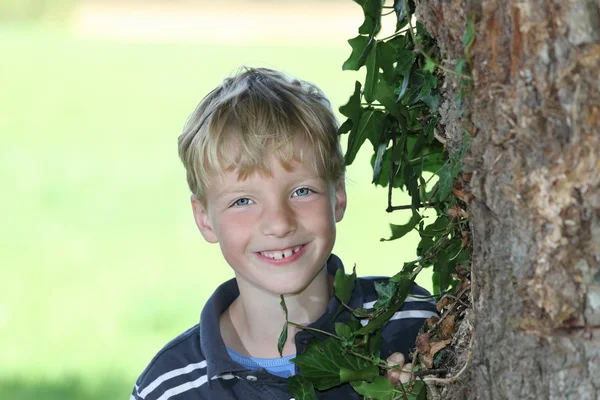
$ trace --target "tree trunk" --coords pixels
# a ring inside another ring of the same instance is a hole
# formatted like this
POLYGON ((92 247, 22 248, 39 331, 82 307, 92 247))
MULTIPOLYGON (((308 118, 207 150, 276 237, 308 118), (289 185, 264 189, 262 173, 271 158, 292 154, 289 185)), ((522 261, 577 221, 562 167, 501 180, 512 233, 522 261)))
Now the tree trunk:
POLYGON ((417 18, 436 39, 444 55, 444 65, 452 70, 457 59, 465 58, 462 40, 468 18, 475 17, 476 40, 470 51, 473 82, 471 95, 462 105, 463 121, 454 100, 458 89, 450 76, 446 76, 446 98, 441 110, 449 152, 454 150, 464 134, 464 114, 473 137, 470 152, 462 167, 474 198, 469 207, 474 249, 472 269, 474 322, 473 361, 452 392, 454 398, 495 399, 600 399, 600 2, 592 0, 422 0, 417 2, 417 18))

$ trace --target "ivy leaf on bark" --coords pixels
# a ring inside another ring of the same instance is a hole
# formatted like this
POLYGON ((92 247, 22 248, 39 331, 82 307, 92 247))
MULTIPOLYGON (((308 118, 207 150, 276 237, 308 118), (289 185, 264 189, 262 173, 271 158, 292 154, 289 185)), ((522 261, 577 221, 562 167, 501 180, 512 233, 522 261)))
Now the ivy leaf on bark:
POLYGON ((350 382, 355 391, 364 397, 379 400, 392 400, 395 394, 394 391, 394 387, 390 381, 386 378, 382 376, 375 377, 371 383, 363 381, 357 382, 350 382))
POLYGON ((319 390, 325 390, 349 381, 362 380, 370 381, 374 378, 379 375, 379 369, 368 361, 363 359, 349 353, 345 353, 340 340, 331 337, 323 341, 315 341, 310 344, 305 351, 291 360, 300 367, 302 375, 312 382, 315 387, 319 390))
POLYGON ((309 381, 302 375, 295 375, 288 378, 288 390, 295 400, 317 400, 313 384, 309 381))
POLYGON ((424 74, 423 81, 423 85, 421 89, 421 96, 424 96, 428 94, 433 89, 437 88, 437 78, 433 75, 430 73, 426 73, 428 74, 424 74))
POLYGON ((453 182, 454 180, 452 175, 452 171, 448 162, 442 168, 439 174, 438 187, 438 200, 441 201, 445 200, 452 191, 453 187, 453 182))
POLYGON ((450 284, 451 278, 451 271, 449 265, 449 258, 447 253, 443 252, 439 252, 436 259, 433 270, 433 279, 434 293, 438 294, 446 290, 450 284))
POLYGON ((435 62, 430 58, 427 58, 426 61, 425 65, 423 69, 423 70, 428 72, 433 73, 434 70, 436 65, 435 66, 435 62))

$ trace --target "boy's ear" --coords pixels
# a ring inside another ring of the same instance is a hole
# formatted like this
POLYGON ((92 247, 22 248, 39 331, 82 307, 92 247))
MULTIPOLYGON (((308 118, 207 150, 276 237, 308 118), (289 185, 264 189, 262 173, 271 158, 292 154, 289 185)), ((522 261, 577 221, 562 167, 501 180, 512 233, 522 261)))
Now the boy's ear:
POLYGON ((190 198, 194 216, 195 221, 197 226, 205 240, 210 243, 217 243, 218 241, 217 237, 214 231, 207 212, 204 207, 194 194, 190 198))
POLYGON ((347 204, 347 198, 345 186, 345 181, 342 177, 337 184, 335 188, 335 214, 336 222, 340 222, 344 216, 347 204))

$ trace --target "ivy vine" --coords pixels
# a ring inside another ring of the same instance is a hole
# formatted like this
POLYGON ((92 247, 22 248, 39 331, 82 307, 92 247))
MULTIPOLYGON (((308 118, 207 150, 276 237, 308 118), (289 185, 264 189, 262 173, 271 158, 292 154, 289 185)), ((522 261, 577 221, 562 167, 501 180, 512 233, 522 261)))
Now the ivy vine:
MULTIPOLYGON (((293 360, 303 373, 289 378, 288 389, 296 400, 316 400, 315 389, 324 390, 348 382, 358 394, 374 400, 426 399, 423 381, 416 379, 407 384, 396 387, 381 374, 392 367, 379 357, 382 329, 407 298, 418 274, 425 268, 433 268, 433 285, 434 297, 440 298, 448 291, 461 284, 459 280, 470 269, 471 250, 464 199, 458 178, 469 141, 465 139, 459 148, 450 158, 444 146, 436 137, 439 126, 440 84, 445 75, 457 79, 460 89, 457 104, 469 93, 469 49, 474 39, 474 23, 468 23, 463 41, 466 57, 457 61, 454 70, 440 65, 440 53, 434 41, 419 21, 413 25, 414 2, 407 0, 395 0, 391 6, 380 0, 354 0, 364 11, 364 21, 358 30, 359 35, 348 41, 352 49, 351 56, 343 63, 342 70, 366 70, 364 82, 356 82, 348 103, 340 107, 340 113, 348 119, 339 128, 339 135, 348 135, 348 145, 345 157, 346 165, 352 165, 360 148, 368 142, 372 147, 372 184, 388 188, 388 212, 401 211, 411 213, 408 222, 402 225, 391 225, 391 236, 386 241, 398 240, 413 230, 419 232, 420 240, 416 250, 417 258, 404 264, 400 271, 386 283, 376 285, 378 299, 372 312, 362 309, 350 309, 348 305, 356 279, 356 271, 348 275, 339 270, 334 282, 335 294, 344 308, 352 312, 348 323, 336 322, 335 333, 319 332, 328 336, 324 341, 316 340, 293 360), (386 38, 378 38, 383 13, 396 13, 396 33, 386 38), (395 205, 393 201, 394 188, 410 194, 410 204, 395 205), (363 326, 361 319, 369 322, 363 326)), ((295 323, 287 320, 278 343, 280 352, 287 337, 287 325, 295 323)), ((287 312, 282 296, 282 308, 287 312)))

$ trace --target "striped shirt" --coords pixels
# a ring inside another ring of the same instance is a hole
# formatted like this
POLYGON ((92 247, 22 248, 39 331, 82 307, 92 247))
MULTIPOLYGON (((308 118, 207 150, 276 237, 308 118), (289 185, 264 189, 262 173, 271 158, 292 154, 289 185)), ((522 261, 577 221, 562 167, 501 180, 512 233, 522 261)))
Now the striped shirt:
MULTIPOLYGON (((153 359, 138 379, 129 400, 195 400, 206 399, 229 400, 237 399, 250 400, 290 400, 291 396, 287 390, 287 379, 268 373, 264 368, 250 369, 235 362, 230 356, 220 334, 219 317, 240 294, 236 282, 234 278, 221 285, 206 303, 201 314, 201 321, 166 345, 153 359)), ((382 332, 381 358, 385 359, 394 352, 402 352, 407 358, 414 345, 417 333, 426 319, 437 315, 434 300, 421 298, 430 294, 424 289, 415 284, 410 293, 419 297, 408 297, 400 310, 395 313, 382 332)), ((357 279, 349 305, 353 309, 361 307, 372 310, 377 298, 374 282, 386 282, 388 278, 370 277, 357 279)), ((333 296, 325 313, 309 327, 335 333, 333 317, 341 304, 333 296)), ((362 399, 348 383, 318 393, 318 399, 362 399)), ((312 331, 304 330, 297 333, 295 339, 297 353, 301 354, 314 338, 324 339, 323 335, 312 331)), ((343 269, 342 262, 333 254, 327 262, 328 272, 333 275, 339 269, 343 269)), ((336 322, 346 322, 351 315, 346 310, 337 317, 336 322)), ((297 367, 296 372, 301 373, 297 367)))

